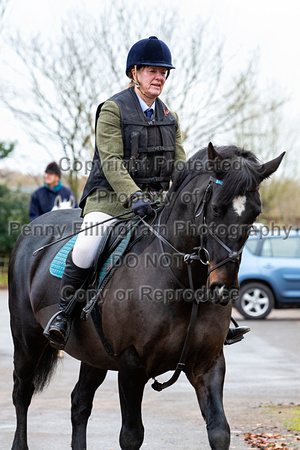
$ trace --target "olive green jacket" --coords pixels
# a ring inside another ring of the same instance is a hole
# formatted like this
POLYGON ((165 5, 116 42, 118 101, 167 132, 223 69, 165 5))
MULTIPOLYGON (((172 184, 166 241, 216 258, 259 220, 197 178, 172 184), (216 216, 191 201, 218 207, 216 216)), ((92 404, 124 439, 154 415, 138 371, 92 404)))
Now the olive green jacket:
MULTIPOLYGON (((97 189, 90 194, 87 198, 83 213, 84 215, 92 211, 100 211, 113 216, 123 213, 128 205, 128 200, 132 194, 141 190, 136 184, 126 169, 123 160, 123 146, 120 111, 116 103, 112 101, 106 101, 102 107, 97 124, 97 129, 96 140, 103 171, 108 181, 114 190, 112 191, 101 189, 97 189)), ((178 124, 175 143, 176 146, 174 160, 174 167, 181 161, 186 161, 186 156, 181 140, 181 132, 178 124)), ((178 123, 178 117, 176 113, 170 112, 175 117, 178 123)), ((157 198, 154 196, 153 201, 157 198)))

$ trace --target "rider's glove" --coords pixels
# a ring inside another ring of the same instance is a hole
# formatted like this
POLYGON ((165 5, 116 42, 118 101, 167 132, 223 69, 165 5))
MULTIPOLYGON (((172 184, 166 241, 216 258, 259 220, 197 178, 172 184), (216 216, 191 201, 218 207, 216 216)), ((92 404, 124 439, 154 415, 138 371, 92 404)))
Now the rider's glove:
POLYGON ((141 192, 138 191, 131 196, 130 201, 131 208, 133 212, 137 215, 141 217, 148 215, 152 212, 152 208, 150 204, 150 200, 141 192))

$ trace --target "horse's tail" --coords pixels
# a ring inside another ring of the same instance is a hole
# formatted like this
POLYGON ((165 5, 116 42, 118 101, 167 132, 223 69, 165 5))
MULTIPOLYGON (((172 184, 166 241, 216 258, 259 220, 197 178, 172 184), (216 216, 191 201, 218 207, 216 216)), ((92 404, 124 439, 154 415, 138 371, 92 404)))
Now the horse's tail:
POLYGON ((33 383, 35 388, 34 393, 38 393, 42 391, 45 387, 49 385, 51 379, 56 369, 58 361, 58 351, 49 345, 48 345, 43 354, 40 360, 35 374, 33 379, 33 383))

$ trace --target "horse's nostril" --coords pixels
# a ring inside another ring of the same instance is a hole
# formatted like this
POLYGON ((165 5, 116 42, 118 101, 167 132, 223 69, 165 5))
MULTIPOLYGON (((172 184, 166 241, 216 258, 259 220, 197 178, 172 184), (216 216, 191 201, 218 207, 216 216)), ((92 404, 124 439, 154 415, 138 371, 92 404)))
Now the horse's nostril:
POLYGON ((211 291, 220 290, 221 288, 225 288, 224 284, 222 283, 217 282, 213 282, 209 287, 209 288, 211 291))
POLYGON ((234 302, 238 299, 239 295, 239 286, 235 285, 231 287, 227 287, 223 284, 217 282, 213 282, 210 286, 208 292, 208 299, 213 303, 217 303, 223 305, 227 305, 230 300, 234 302))
POLYGON ((214 303, 220 303, 228 298, 229 294, 229 292, 227 288, 222 284, 214 282, 215 283, 212 283, 209 289, 209 300, 214 303))

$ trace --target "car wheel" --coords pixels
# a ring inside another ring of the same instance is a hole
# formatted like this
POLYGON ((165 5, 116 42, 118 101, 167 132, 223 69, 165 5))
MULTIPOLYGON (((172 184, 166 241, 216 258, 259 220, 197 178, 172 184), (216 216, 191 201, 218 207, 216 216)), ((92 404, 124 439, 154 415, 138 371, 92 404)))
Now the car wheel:
POLYGON ((274 306, 274 296, 270 288, 262 283, 256 282, 250 282, 245 284, 241 286, 239 298, 235 306, 240 313, 247 319, 264 319, 270 313, 274 306))

